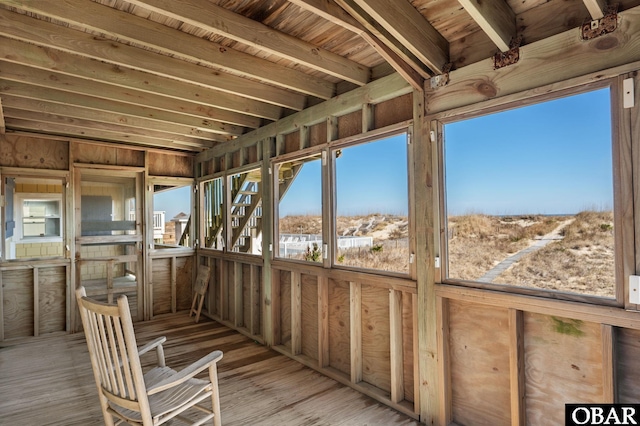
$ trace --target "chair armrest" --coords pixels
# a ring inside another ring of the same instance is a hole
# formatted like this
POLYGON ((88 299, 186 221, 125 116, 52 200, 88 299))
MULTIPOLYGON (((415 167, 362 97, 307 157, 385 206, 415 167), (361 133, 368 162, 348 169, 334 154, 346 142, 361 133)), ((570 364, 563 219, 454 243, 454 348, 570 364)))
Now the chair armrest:
POLYGON ((166 337, 163 336, 158 338, 145 345, 138 348, 138 352, 139 356, 141 356, 146 353, 155 348, 156 348, 157 365, 161 367, 166 367, 165 361, 164 352, 162 344, 166 341, 166 337))
POLYGON ((156 339, 142 346, 138 347, 138 355, 142 355, 159 346, 166 342, 166 337, 162 337, 156 338, 156 339))
POLYGON ((180 371, 150 387, 147 391, 148 395, 152 395, 159 392, 163 391, 180 384, 192 378, 199 373, 213 365, 214 366, 223 357, 223 353, 219 350, 213 352, 202 358, 180 371))

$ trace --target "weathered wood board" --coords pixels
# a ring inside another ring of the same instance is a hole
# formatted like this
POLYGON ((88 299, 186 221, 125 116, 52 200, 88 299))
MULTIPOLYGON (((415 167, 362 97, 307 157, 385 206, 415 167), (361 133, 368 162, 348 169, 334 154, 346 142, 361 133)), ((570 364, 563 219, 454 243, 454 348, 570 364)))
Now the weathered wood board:
POLYGON ((449 335, 452 407, 453 421, 458 424, 471 425, 510 425, 510 379, 508 310, 456 301, 450 301, 449 335))
POLYGON ((76 163, 125 166, 136 167, 144 167, 144 151, 132 149, 128 149, 98 144, 86 144, 75 142, 71 144, 71 156, 76 163))
POLYGON ((39 315, 39 334, 63 331, 66 329, 66 309, 67 305, 66 294, 66 267, 62 266, 56 267, 46 267, 38 268, 38 293, 39 315))
POLYGON ((330 366, 350 376, 350 291, 349 282, 333 280, 329 280, 329 362, 330 366))
POLYGON ((582 321, 530 313, 524 313, 525 386, 526 417, 529 424, 542 425, 556 425, 564 423, 564 411, 566 403, 593 403, 602 402, 603 396, 602 344, 601 325, 582 321))
POLYGON ((194 278, 192 271, 193 267, 193 257, 177 257, 175 261, 176 263, 176 308, 178 311, 183 310, 187 310, 190 308, 192 300, 192 285, 194 278))
POLYGON ((407 94, 376 105, 374 111, 374 128, 380 128, 407 120, 413 118, 412 100, 412 94, 407 94))
POLYGON ((17 270, 8 270, 2 271, 4 327, 4 335, 5 339, 33 336, 34 332, 34 302, 33 269, 19 269, 17 270))
POLYGON ((157 315, 165 313, 171 312, 171 258, 166 258, 164 259, 153 259, 152 262, 152 277, 151 277, 153 289, 153 315, 157 315))
POLYGON ((40 169, 61 170, 69 170, 69 142, 65 140, 45 139, 7 134, 4 135, 0 134, 0 166, 11 167, 20 167, 40 169))
POLYGON ((362 291, 361 315, 362 321, 362 354, 363 366, 362 377, 364 381, 390 393, 390 337, 389 304, 389 290, 363 284, 362 291))
POLYGON ((291 273, 286 271, 281 271, 279 275, 280 277, 280 343, 290 349, 291 349, 291 273))
POLYGON ((318 359, 318 286, 317 277, 311 275, 301 274, 301 298, 302 302, 301 315, 302 332, 301 336, 302 346, 302 354, 316 360, 318 359))
POLYGON ((148 154, 148 173, 152 176, 188 177, 193 177, 194 171, 194 158, 191 156, 150 151, 148 154))
POLYGON ((403 372, 404 394, 405 400, 413 402, 414 400, 414 351, 413 326, 414 316, 412 299, 412 295, 408 293, 402 293, 402 299, 403 305, 402 326, 403 334, 402 338, 403 348, 403 372))
POLYGON ((640 399, 640 330, 634 330, 621 328, 616 330, 616 353, 618 402, 627 404, 632 403, 637 403, 640 399))

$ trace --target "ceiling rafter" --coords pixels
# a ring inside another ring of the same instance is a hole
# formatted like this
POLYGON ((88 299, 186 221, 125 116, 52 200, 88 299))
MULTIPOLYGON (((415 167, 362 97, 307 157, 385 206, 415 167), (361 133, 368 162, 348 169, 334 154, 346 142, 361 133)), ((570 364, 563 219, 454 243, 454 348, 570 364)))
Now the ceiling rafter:
MULTIPOLYGON (((407 1, 391 2, 384 0, 339 0, 340 2, 345 1, 347 5, 352 1, 403 46, 407 48, 418 60, 429 68, 433 73, 438 74, 442 73, 444 67, 449 61, 449 43, 428 21, 424 16, 407 1)), ((387 44, 392 49, 396 50, 395 44, 387 44)), ((365 16, 360 17, 367 20, 365 16)))
MULTIPOLYGON (((189 83, 296 110, 302 110, 306 103, 305 96, 287 90, 267 85, 237 76, 217 71, 172 57, 105 39, 101 39, 93 34, 78 31, 44 21, 34 19, 24 15, 0 9, 0 34, 10 37, 100 60, 126 68, 130 68, 189 83)), ((48 16, 40 7, 45 8, 50 2, 43 2, 24 0, 25 10, 48 16)))
POLYGON ((292 3, 342 27, 360 36, 365 40, 400 74, 417 90, 422 90, 425 77, 376 36, 350 14, 345 10, 345 6, 341 7, 336 2, 329 2, 321 0, 288 0, 292 3))
POLYGON ((336 87, 333 83, 275 63, 241 52, 231 49, 210 41, 152 21, 93 2, 82 0, 56 0, 37 7, 41 11, 46 10, 49 16, 55 16, 59 19, 71 20, 113 37, 140 45, 171 55, 175 55, 198 63, 207 65, 233 74, 255 78, 278 86, 323 99, 327 99, 334 95, 336 87))
POLYGON ((6 130, 5 120, 5 116, 3 110, 3 102, 1 97, 0 100, 0 134, 5 134, 6 130))
POLYGON ((261 23, 228 10, 209 2, 204 3, 191 0, 127 0, 131 3, 141 7, 187 23, 261 50, 287 59, 325 73, 362 86, 370 81, 370 69, 355 62, 284 33, 273 29, 261 23))
POLYGON ((18 40, 10 39, 0 36, 0 60, 7 64, 12 63, 83 79, 97 83, 94 93, 99 86, 105 88, 106 95, 111 96, 124 91, 123 101, 144 97, 148 95, 166 97, 166 101, 188 102, 192 109, 200 105, 222 109, 235 114, 220 113, 221 120, 224 116, 237 117, 237 113, 276 121, 282 114, 280 107, 259 101, 249 100, 233 94, 218 91, 174 80, 140 71, 119 67, 115 68, 109 64, 66 52, 39 46, 18 40), (112 89, 107 85, 113 85, 112 89))
POLYGON ((489 2, 478 0, 458 0, 466 11, 501 51, 506 52, 511 48, 510 43, 516 36, 517 31, 515 14, 505 0, 496 0, 489 2))

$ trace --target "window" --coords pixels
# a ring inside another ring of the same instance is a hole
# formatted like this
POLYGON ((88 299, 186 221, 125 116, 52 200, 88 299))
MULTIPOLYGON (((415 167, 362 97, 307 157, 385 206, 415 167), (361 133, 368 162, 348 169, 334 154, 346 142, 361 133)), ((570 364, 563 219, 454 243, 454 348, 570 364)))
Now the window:
POLYGON ((404 273, 409 273, 410 251, 408 237, 408 207, 407 132, 386 137, 370 142, 333 150, 333 157, 335 162, 336 222, 336 250, 334 261, 337 265, 404 273))
POLYGON ((7 200, 5 211, 5 259, 14 259, 60 257, 65 256, 64 243, 64 222, 63 183, 61 179, 32 178, 20 177, 5 177, 5 196, 7 200))
POLYGON ((610 90, 606 88, 590 92, 444 125, 444 157, 446 209, 447 278, 508 286, 533 288, 615 298, 613 182, 610 90))
POLYGON ((81 230, 82 236, 111 236, 134 235, 139 233, 137 221, 136 194, 136 179, 132 177, 125 177, 102 175, 98 174, 94 175, 86 172, 82 175, 81 188, 81 230))
POLYGON ((275 172, 278 178, 277 192, 274 196, 278 204, 278 235, 276 236, 278 245, 278 257, 316 262, 322 262, 323 258, 322 253, 323 248, 322 233, 322 174, 320 154, 313 156, 286 162, 275 165, 275 172))
POLYGON ((154 185, 153 205, 153 240, 155 249, 186 247, 191 247, 193 243, 193 238, 191 234, 192 223, 191 219, 192 197, 192 188, 191 183, 185 185, 157 184, 154 185))
POLYGON ((261 174, 260 169, 255 169, 247 172, 235 174, 228 177, 230 190, 230 195, 231 205, 229 209, 231 226, 229 230, 230 243, 231 251, 236 252, 261 255, 262 243, 262 217, 261 174))
POLYGON ((203 235, 204 247, 219 250, 223 250, 225 246, 224 219, 224 179, 221 177, 204 182, 202 186, 203 224, 204 230, 203 235))

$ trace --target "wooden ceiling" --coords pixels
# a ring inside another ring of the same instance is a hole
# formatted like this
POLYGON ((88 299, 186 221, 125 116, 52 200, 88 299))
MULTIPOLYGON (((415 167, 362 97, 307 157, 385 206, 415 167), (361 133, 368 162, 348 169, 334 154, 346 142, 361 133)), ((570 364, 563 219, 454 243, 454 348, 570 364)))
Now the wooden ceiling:
MULTIPOLYGON (((508 50, 513 40, 519 39, 524 46, 601 18, 609 8, 606 0, 125 0, 0 0, 0 132, 27 132, 193 152, 199 152, 397 71, 416 89, 448 68, 458 69, 508 50)), ((640 5, 640 0, 622 0, 617 3, 618 12, 640 5)))

